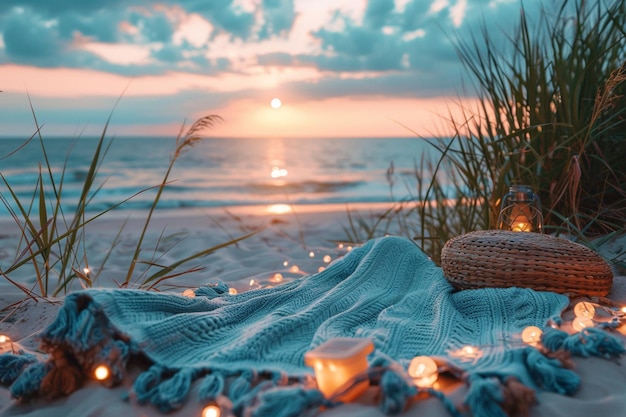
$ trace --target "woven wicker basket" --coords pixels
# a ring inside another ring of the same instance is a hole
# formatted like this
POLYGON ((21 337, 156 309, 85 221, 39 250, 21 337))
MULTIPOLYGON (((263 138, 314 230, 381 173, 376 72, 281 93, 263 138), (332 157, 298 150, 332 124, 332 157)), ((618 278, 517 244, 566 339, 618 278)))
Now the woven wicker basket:
POLYGON ((611 288, 613 278, 611 268, 603 258, 589 248, 565 239, 537 233, 518 233, 500 230, 488 230, 468 233, 449 240, 442 249, 441 260, 444 275, 455 288, 462 289, 489 287, 524 287, 542 291, 551 291, 573 295, 605 296, 611 288))

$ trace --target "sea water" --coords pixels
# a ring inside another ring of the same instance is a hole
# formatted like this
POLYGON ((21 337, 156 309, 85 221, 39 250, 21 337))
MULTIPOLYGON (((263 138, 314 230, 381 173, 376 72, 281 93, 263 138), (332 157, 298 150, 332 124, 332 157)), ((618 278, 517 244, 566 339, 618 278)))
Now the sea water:
MULTIPOLYGON (((308 139, 285 138, 251 139, 207 138, 186 149, 176 161, 156 210, 181 210, 191 208, 289 204, 305 204, 312 205, 386 202, 418 198, 415 173, 423 158, 433 158, 434 148, 421 138, 389 138, 367 139, 344 138, 308 139)), ((0 187, 3 202, 0 206, 0 219, 19 209, 12 192, 22 204, 31 204, 41 174, 50 207, 56 199, 50 178, 50 171, 65 212, 74 211, 98 143, 97 138, 74 138, 44 138, 43 146, 37 137, 27 143, 22 139, 0 138, 0 172, 3 177, 0 187)), ((176 146, 174 138, 116 137, 105 141, 106 153, 98 167, 98 175, 89 195, 88 213, 97 213, 114 207, 114 213, 148 209, 154 200, 157 186, 162 183, 176 146)), ((37 202, 29 210, 37 212, 37 202)))

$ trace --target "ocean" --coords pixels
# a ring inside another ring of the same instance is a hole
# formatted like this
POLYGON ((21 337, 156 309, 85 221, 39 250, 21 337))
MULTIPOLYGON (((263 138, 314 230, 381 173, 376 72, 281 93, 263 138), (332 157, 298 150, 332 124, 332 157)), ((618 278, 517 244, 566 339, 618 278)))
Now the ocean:
MULTIPOLYGON (((415 168, 424 154, 432 156, 434 149, 421 138, 336 139, 245 139, 207 138, 186 150, 176 162, 157 209, 181 211, 190 208, 201 208, 305 204, 314 205, 387 202, 414 198, 416 194, 415 168)), ((87 211, 91 213, 100 212, 131 198, 111 212, 121 214, 132 210, 148 209, 155 196, 155 187, 162 182, 175 147, 174 138, 115 137, 102 161, 87 211)), ((81 138, 76 139, 56 138, 44 139, 44 145, 55 182, 62 194, 63 210, 67 213, 74 210, 96 147, 97 138, 81 138)), ((0 172, 21 203, 30 203, 37 187, 40 166, 42 166, 48 197, 52 201, 52 195, 41 144, 37 138, 22 147, 24 139, 1 138, 0 143, 0 172)), ((18 208, 6 184, 1 182, 0 191, 4 204, 0 204, 0 218, 5 218, 18 208)), ((36 203, 31 211, 38 211, 36 203)))

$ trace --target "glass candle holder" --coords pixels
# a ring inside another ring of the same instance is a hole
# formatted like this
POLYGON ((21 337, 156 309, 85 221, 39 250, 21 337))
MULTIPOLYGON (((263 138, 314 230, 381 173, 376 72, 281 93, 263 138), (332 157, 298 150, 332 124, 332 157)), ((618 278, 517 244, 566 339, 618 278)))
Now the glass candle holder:
MULTIPOLYGON (((374 347, 372 341, 368 339, 350 338, 336 338, 328 341, 305 354, 305 364, 314 368, 315 375, 318 387, 326 398, 331 398, 346 383, 368 368, 367 356, 373 351, 374 347)), ((357 383, 346 392, 338 397, 336 401, 348 402, 353 400, 369 387, 369 380, 364 380, 357 383)))
POLYGON ((501 208, 497 222, 496 228, 502 230, 507 230, 517 232, 534 232, 541 233, 543 229, 543 218, 539 198, 528 185, 514 185, 509 188, 509 191, 502 200, 501 208))

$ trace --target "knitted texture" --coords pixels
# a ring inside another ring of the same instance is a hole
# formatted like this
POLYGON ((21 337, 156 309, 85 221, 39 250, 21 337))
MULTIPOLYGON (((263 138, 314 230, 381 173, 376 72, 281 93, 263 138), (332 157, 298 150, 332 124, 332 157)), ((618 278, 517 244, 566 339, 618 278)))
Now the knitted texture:
MULTIPOLYGON (((68 295, 58 317, 41 335, 42 348, 52 353, 64 352, 72 364, 90 375, 96 365, 104 363, 111 369, 111 383, 121 382, 128 359, 141 352, 153 365, 137 378, 133 388, 135 397, 141 402, 151 403, 165 411, 177 408, 185 401, 191 384, 199 382, 198 396, 205 402, 227 403, 234 415, 295 415, 304 409, 329 404, 311 384, 313 370, 304 364, 304 353, 335 337, 371 338, 376 348, 369 361, 383 357, 394 363, 379 381, 404 387, 405 394, 399 395, 397 389, 389 388, 390 396, 380 404, 394 403, 390 410, 381 405, 384 411, 401 411, 406 398, 415 392, 416 387, 404 383, 407 374, 401 375, 413 357, 420 355, 446 357, 473 388, 467 401, 476 416, 499 415, 498 403, 502 402, 498 382, 512 376, 528 387, 566 392, 579 384, 574 374, 549 361, 537 365, 519 336, 526 325, 545 326, 548 320, 559 315, 568 303, 568 298, 559 294, 519 288, 488 288, 455 292, 440 270, 416 245, 404 238, 388 237, 370 241, 331 264, 322 272, 274 287, 231 295, 225 285, 201 287, 193 298, 173 294, 117 289, 89 290, 68 295), (478 347, 479 354, 471 356, 459 353, 466 344, 478 347), (540 377, 544 368, 561 379, 556 382, 540 377), (495 407, 498 413, 484 411, 495 407), (276 404, 283 404, 283 412, 276 404)), ((18 378, 16 382, 23 386, 28 384, 18 378)), ((453 414, 453 406, 446 404, 453 414)))

